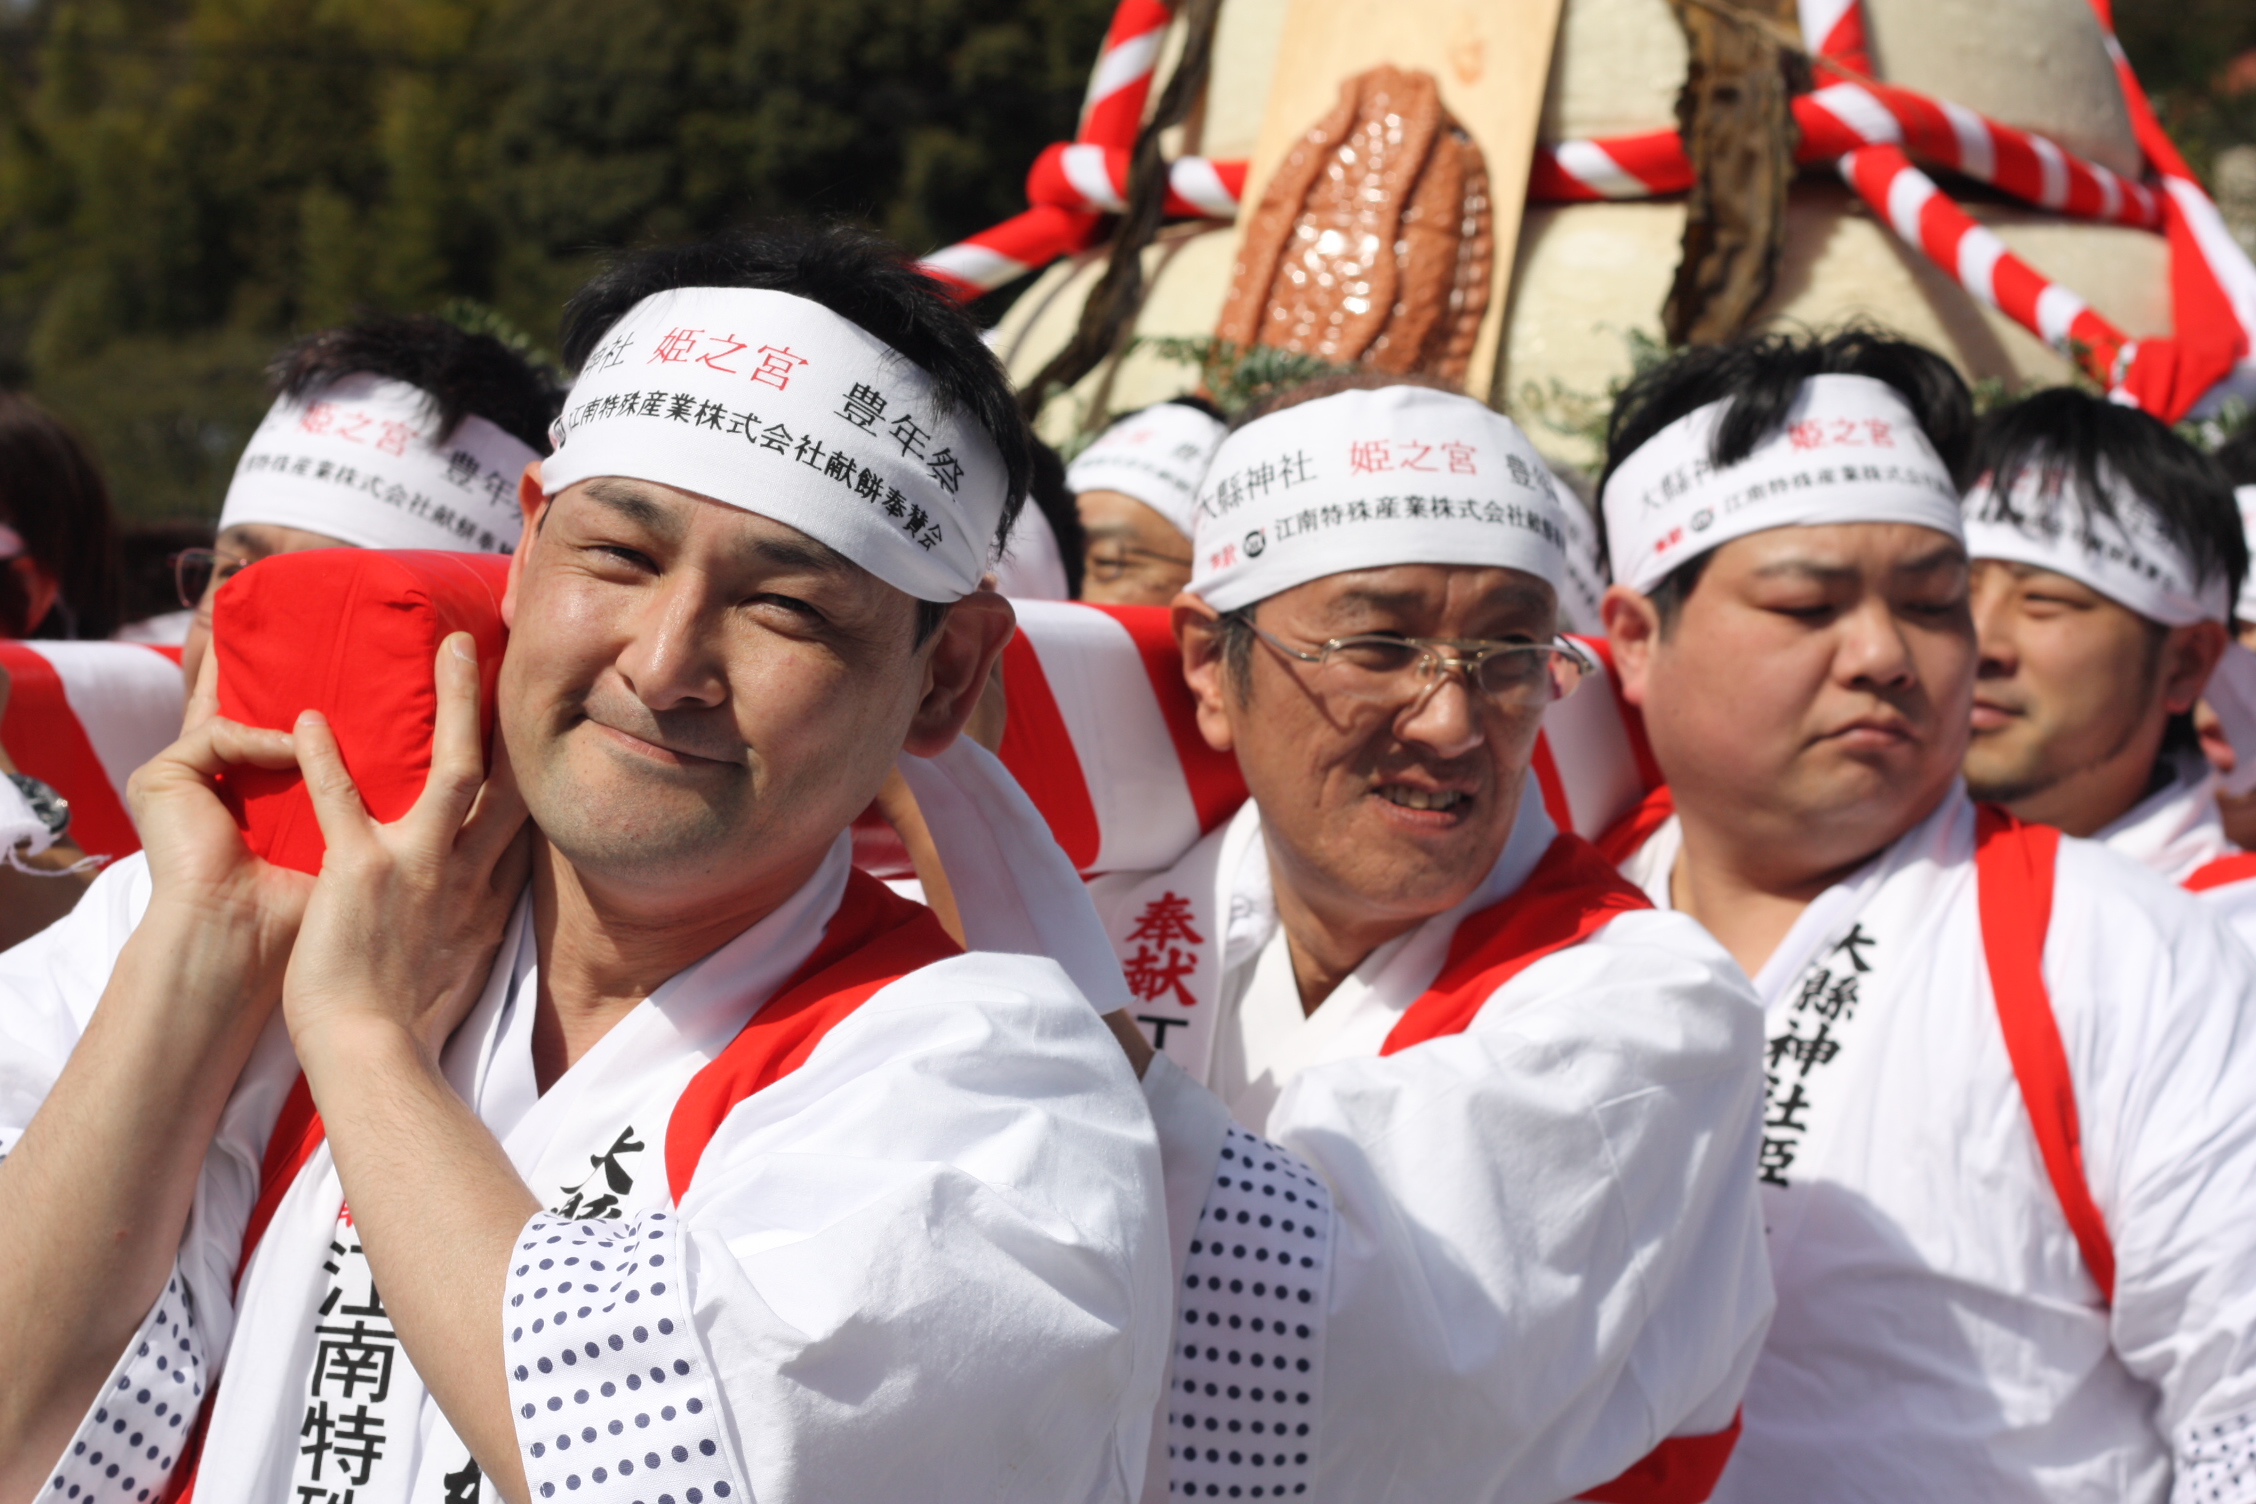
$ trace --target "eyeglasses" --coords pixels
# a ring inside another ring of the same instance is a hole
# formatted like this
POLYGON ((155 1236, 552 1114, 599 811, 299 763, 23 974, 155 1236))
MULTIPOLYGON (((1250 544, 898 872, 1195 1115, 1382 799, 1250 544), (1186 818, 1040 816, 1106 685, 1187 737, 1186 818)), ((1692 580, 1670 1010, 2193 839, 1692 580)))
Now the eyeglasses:
POLYGON ((239 556, 205 548, 190 548, 174 554, 172 562, 178 598, 183 606, 190 609, 199 609, 209 594, 253 561, 239 556))
POLYGON ((1086 553, 1086 572, 1097 579, 1108 583, 1117 581, 1132 573, 1158 574, 1160 570, 1154 566, 1170 566, 1186 570, 1192 567, 1193 560, 1131 545, 1115 544, 1098 544, 1086 553))
POLYGON ((1498 710, 1515 713, 1539 708, 1571 693, 1595 666, 1581 650, 1563 638, 1546 643, 1406 637, 1394 634, 1362 634, 1326 640, 1312 652, 1295 648, 1255 625, 1251 630, 1266 643, 1291 658, 1318 665, 1311 681, 1320 692, 1387 706, 1422 703, 1451 671, 1461 673, 1469 688, 1498 710))

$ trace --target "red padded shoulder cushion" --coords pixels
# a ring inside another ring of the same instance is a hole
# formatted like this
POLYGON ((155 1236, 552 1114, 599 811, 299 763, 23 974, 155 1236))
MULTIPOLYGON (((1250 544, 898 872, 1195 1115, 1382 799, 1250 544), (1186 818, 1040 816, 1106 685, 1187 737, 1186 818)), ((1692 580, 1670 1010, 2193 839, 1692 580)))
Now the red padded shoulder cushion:
MULTIPOLYGON (((218 593, 213 620, 220 714, 249 725, 287 730, 305 708, 327 716, 365 804, 380 822, 398 820, 420 795, 427 775, 435 716, 434 662, 439 644, 454 631, 469 631, 477 641, 482 684, 482 731, 491 742, 494 685, 506 639, 500 611, 509 560, 495 555, 333 548, 273 556, 239 573, 218 593)), ((299 774, 245 768, 227 776, 225 792, 251 847, 272 862, 307 872, 318 871, 325 846, 299 774)))

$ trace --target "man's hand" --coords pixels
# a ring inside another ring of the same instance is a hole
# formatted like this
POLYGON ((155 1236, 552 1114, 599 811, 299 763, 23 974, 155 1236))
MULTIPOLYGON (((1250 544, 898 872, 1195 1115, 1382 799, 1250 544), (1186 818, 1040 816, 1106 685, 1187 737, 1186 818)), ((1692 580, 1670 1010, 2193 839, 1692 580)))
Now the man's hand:
POLYGON ((285 1013, 303 1054, 311 1031, 369 1023, 397 1025, 436 1059, 446 1040, 478 997, 530 866, 524 808, 497 740, 495 773, 486 777, 479 735, 479 678, 473 638, 458 632, 443 642, 436 661, 437 711, 430 770, 422 796, 400 821, 381 826, 366 812, 325 719, 305 711, 295 728, 298 756, 327 847, 287 975, 285 1013))
POLYGON ((325 722, 310 713, 297 723, 299 755, 327 847, 284 986, 284 1012, 378 1288, 409 1358, 499 1498, 519 1504, 526 1496, 503 1359, 502 1316, 508 1259, 521 1228, 540 1207, 500 1145, 439 1073, 440 1050, 480 993, 529 870, 531 831, 499 744, 493 776, 485 776, 478 732, 478 675, 472 638, 456 633, 441 646, 436 664, 437 712, 429 778, 415 806, 399 821, 382 826, 368 816, 325 722))
POLYGON ((290 733, 243 725, 217 716, 217 654, 207 655, 188 705, 180 738, 130 777, 127 797, 151 872, 153 916, 164 910, 238 939, 255 962, 257 980, 247 998, 270 1008, 313 881, 307 875, 270 864, 250 851, 218 791, 218 778, 230 767, 285 769, 296 765, 296 744, 290 733))

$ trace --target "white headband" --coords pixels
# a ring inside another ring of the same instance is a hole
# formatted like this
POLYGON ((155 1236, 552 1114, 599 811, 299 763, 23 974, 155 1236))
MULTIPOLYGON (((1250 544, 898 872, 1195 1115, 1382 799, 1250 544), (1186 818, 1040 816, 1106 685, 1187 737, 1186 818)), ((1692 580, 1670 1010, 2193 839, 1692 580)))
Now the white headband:
POLYGON ((930 376, 881 340, 812 300, 770 290, 694 287, 655 293, 627 311, 585 363, 552 434, 556 452, 541 467, 547 495, 596 476, 619 476, 677 487, 794 526, 919 600, 952 601, 978 589, 1004 508, 1004 465, 989 435, 967 415, 939 413, 930 376))
POLYGON ((1205 413, 1180 403, 1164 401, 1113 424, 1076 458, 1066 474, 1071 491, 1109 490, 1122 493, 1156 510, 1187 537, 1192 533, 1199 484, 1228 429, 1205 413))
POLYGON ((407 383, 365 373, 343 377, 310 399, 283 398, 275 403, 246 446, 224 500, 219 529, 250 523, 298 527, 364 548, 507 552, 513 549, 523 526, 517 487, 526 465, 539 457, 535 450, 480 416, 466 416, 451 434, 439 434, 430 395, 407 383))
POLYGON ((1625 459, 1607 481, 1602 500, 1613 580, 1647 594, 1678 566, 1727 541, 1772 528, 1867 522, 1910 523, 1961 536, 1958 489, 1901 394, 1880 380, 1854 375, 1819 375, 1804 382, 1781 425, 1737 464, 1718 469, 1712 462, 1714 434, 1733 398, 1717 400, 1668 425, 1625 459))
POLYGON ((1228 435, 1200 487, 1190 590, 1221 611, 1234 610, 1309 581, 1345 571, 1402 564, 1493 566, 1519 569, 1559 587, 1565 538, 1555 480, 1514 423, 1474 399, 1423 387, 1347 391, 1272 413, 1228 435))
POLYGON ((2198 574, 2154 507, 2111 474, 2104 478, 2115 516, 2103 515, 2075 475, 2039 464, 2026 467, 2002 499, 1985 476, 1965 497, 1965 528, 1969 557, 2029 564, 2071 577, 2146 619, 2170 628, 2228 618, 2233 605, 2223 578, 2197 585, 2198 574))

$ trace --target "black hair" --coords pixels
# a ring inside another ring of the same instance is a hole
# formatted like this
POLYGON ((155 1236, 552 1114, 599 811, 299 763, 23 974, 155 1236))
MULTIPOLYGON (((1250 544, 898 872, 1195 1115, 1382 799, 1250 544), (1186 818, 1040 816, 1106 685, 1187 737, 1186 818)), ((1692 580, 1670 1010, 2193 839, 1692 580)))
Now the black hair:
POLYGON ((2251 419, 2242 426, 2236 435, 2215 450, 2213 457, 2233 487, 2256 485, 2256 419, 2251 419))
MULTIPOLYGON (((1718 467, 1739 463, 1781 425, 1805 381, 1819 375, 1860 375, 1885 382, 1905 398, 1921 428, 1957 483, 1964 485, 1975 422, 1970 389, 1954 367, 1938 353, 1873 327, 1853 326, 1830 334, 1778 333, 1751 335, 1721 344, 1691 346, 1634 378, 1617 397, 1608 422, 1605 465, 1597 486, 1602 496, 1607 480, 1628 457, 1672 423, 1715 401, 1732 400, 1717 428, 1709 458, 1718 467)), ((1712 549, 1687 560, 1649 592, 1666 631, 1701 576, 1712 549)), ((1606 527, 1602 509, 1595 509, 1601 555, 1606 552, 1606 527)))
POLYGON ((1175 405, 1190 409, 1221 423, 1227 424, 1229 420, 1227 415, 1218 404, 1206 397, 1194 392, 1183 394, 1167 399, 1164 405, 1175 405))
POLYGON ((428 394, 444 442, 467 416, 481 417, 544 455, 549 451, 548 425, 557 412, 561 393, 533 365, 492 335, 473 333, 434 315, 370 317, 308 335, 285 348, 270 365, 269 375, 282 396, 307 399, 342 378, 361 373, 406 382, 428 394))
POLYGON ((1074 493, 1067 484, 1065 462, 1055 449, 1036 438, 1031 444, 1032 478, 1028 497, 1048 523, 1057 542, 1068 587, 1067 599, 1079 600, 1085 567, 1086 537, 1080 521, 1074 493))
POLYGON ((13 571, 0 564, 0 637, 106 639, 119 624, 121 566, 110 494, 92 452, 69 428, 29 397, 0 392, 0 520, 21 536, 25 552, 57 585, 57 600, 38 622, 29 619, 31 600, 13 571))
MULTIPOLYGON (((1234 430, 1280 411, 1350 391, 1374 391, 1406 386, 1430 389, 1457 396, 1466 396, 1461 386, 1435 377, 1413 372, 1395 373, 1366 369, 1331 372, 1268 393, 1248 405, 1231 425, 1234 430)), ((1207 403, 1201 410, 1211 409, 1207 403)))
POLYGON ((841 225, 812 225, 778 222, 738 229, 707 240, 630 252, 613 261, 569 299, 562 316, 561 351, 567 367, 576 371, 615 324, 644 298, 687 286, 765 289, 803 297, 852 322, 917 366, 933 383, 936 406, 944 414, 961 411, 991 435, 1004 465, 1005 503, 992 548, 1006 541, 1033 478, 1032 439, 1008 376, 962 308, 894 245, 869 232, 841 225))
POLYGON ((2040 477, 2039 498, 2055 501, 2073 476, 2079 505, 2121 522, 2112 487, 2124 487, 2147 503, 2196 571, 2196 585, 2223 579, 2229 597, 2236 597, 2249 566, 2249 550, 2225 468, 2151 414, 2072 387, 2039 390, 1989 414, 1979 426, 1973 448, 1972 475, 1989 480, 2000 521, 2022 522, 2010 494, 2024 475, 2034 469, 2040 477))

